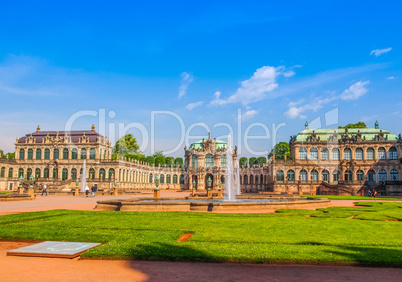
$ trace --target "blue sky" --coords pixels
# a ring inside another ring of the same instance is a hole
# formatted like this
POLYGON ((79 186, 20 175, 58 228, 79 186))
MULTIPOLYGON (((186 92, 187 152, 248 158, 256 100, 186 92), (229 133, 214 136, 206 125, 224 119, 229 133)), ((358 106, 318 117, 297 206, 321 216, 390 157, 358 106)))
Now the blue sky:
POLYGON ((7 151, 13 151, 15 138, 33 131, 39 123, 43 130, 63 130, 70 117, 85 110, 98 115, 78 118, 73 124, 73 129, 89 129, 92 122, 113 140, 124 132, 118 129, 119 122, 135 134, 147 154, 154 150, 172 151, 169 155, 182 156, 184 144, 180 143, 181 130, 179 120, 171 115, 155 115, 155 146, 151 147, 151 111, 168 111, 179 116, 190 135, 207 136, 206 129, 196 123, 206 124, 214 135, 224 140, 229 130, 218 123, 226 123, 233 127, 234 144, 240 146, 242 156, 263 155, 278 141, 288 141, 290 136, 302 130, 306 121, 317 127, 334 127, 362 120, 371 128, 377 119, 381 127, 397 134, 401 131, 402 102, 400 91, 402 85, 401 38, 402 22, 399 17, 402 5, 399 1, 265 1, 92 1, 15 1, 2 2, 0 13, 0 93, 2 105, 0 147, 7 151), (244 145, 244 135, 265 135, 264 126, 269 129, 269 137, 249 141, 249 146, 244 145), (98 120, 103 110, 106 114, 106 128, 98 120), (142 136, 139 124, 143 125, 149 136, 142 136), (272 128, 281 125, 275 134, 272 128), (239 110, 242 116, 239 122, 239 110))

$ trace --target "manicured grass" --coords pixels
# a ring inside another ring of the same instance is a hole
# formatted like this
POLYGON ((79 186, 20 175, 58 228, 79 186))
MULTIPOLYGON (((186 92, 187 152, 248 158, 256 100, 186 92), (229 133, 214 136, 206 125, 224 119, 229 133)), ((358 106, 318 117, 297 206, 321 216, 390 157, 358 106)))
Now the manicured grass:
MULTIPOLYGON (((347 196, 329 195, 301 195, 301 197, 321 198, 326 198, 336 200, 370 200, 373 198, 370 196, 347 196)), ((402 201, 402 198, 380 198, 378 197, 375 199, 383 201, 385 200, 392 201, 402 201)))
POLYGON ((0 194, 4 194, 11 193, 11 191, 0 191, 0 194))
POLYGON ((60 210, 0 216, 0 238, 101 242, 105 244, 82 254, 86 257, 128 258, 146 260, 199 261, 219 262, 223 261, 246 262, 276 262, 353 263, 398 266, 402 266, 402 203, 361 202, 362 207, 333 207, 314 211, 308 210, 280 210, 273 214, 221 214, 182 212, 106 212, 60 210), (175 241, 185 232, 195 233, 186 243, 175 241))

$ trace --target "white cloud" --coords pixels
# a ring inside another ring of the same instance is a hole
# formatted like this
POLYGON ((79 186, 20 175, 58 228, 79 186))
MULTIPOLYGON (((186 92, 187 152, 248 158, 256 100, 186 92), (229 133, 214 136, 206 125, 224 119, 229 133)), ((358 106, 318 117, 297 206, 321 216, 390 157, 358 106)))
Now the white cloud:
POLYGON ((259 113, 257 112, 259 111, 253 110, 248 110, 248 111, 241 115, 241 119, 243 120, 247 120, 252 118, 259 113))
POLYGON ((390 46, 389 48, 381 49, 376 49, 371 51, 370 54, 371 55, 373 55, 377 57, 383 54, 390 52, 392 49, 390 46))
POLYGON ((366 82, 359 81, 351 85, 348 89, 344 90, 340 97, 343 100, 355 100, 364 95, 368 92, 368 89, 364 87, 365 85, 369 84, 369 80, 365 81, 366 82))
POLYGON ((179 99, 185 95, 187 91, 188 86, 192 83, 194 79, 192 75, 186 72, 182 72, 180 76, 181 76, 181 84, 179 88, 179 92, 178 97, 179 99))
POLYGON ((392 80, 396 78, 394 76, 390 76, 385 78, 388 80, 392 80))
POLYGON ((246 106, 247 105, 261 100, 265 98, 267 93, 274 90, 278 87, 277 79, 280 74, 286 77, 294 76, 292 75, 296 74, 292 71, 286 71, 285 67, 281 66, 277 67, 268 66, 264 66, 264 67, 257 69, 251 78, 242 82, 241 83, 241 87, 232 95, 225 99, 220 98, 221 93, 219 91, 215 92, 215 99, 211 101, 211 105, 222 105, 236 103, 240 103, 246 106))
POLYGON ((336 95, 331 97, 323 98, 317 98, 313 100, 309 103, 299 107, 296 107, 297 103, 289 103, 290 108, 285 113, 286 116, 291 119, 298 117, 302 118, 306 118, 306 116, 305 115, 301 115, 302 113, 308 110, 312 110, 315 112, 320 109, 326 104, 337 99, 336 95))
POLYGON ((191 110, 197 107, 202 105, 203 103, 203 101, 201 101, 197 102, 188 104, 185 108, 188 110, 191 110))

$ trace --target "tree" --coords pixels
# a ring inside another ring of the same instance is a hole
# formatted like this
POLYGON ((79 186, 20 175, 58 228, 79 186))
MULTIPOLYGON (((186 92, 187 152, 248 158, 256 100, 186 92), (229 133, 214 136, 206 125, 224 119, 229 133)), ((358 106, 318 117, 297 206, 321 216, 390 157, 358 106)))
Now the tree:
POLYGON ((183 166, 183 159, 180 157, 179 157, 174 160, 174 164, 179 166, 183 166))
POLYGON ((240 167, 245 166, 243 167, 247 167, 247 165, 248 159, 246 157, 242 157, 239 159, 239 163, 240 167))
POLYGON ((5 155, 4 156, 4 151, 2 150, 0 150, 0 156, 2 159, 5 155))
POLYGON ((139 150, 139 146, 137 143, 136 138, 134 138, 132 134, 126 134, 118 140, 113 148, 112 152, 112 158, 116 159, 116 155, 118 154, 122 156, 134 158, 132 157, 137 154, 141 154, 141 151, 139 150))
POLYGON ((157 158, 155 157, 159 156, 164 156, 163 151, 157 151, 159 152, 155 152, 153 155, 153 157, 157 158))
POLYGON ((275 152, 275 158, 278 159, 284 159, 285 154, 289 160, 290 156, 290 151, 289 144, 286 142, 278 142, 280 143, 276 144, 269 154, 268 157, 271 158, 275 152))
POLYGON ((159 155, 155 157, 155 166, 164 166, 166 162, 166 158, 164 156, 160 155, 159 155))
POLYGON ((172 157, 166 157, 166 165, 169 166, 173 166, 174 164, 174 158, 172 157))
POLYGON ((337 128, 342 129, 349 128, 347 129, 354 128, 367 128, 366 124, 363 122, 359 121, 358 123, 352 124, 352 123, 345 126, 340 126, 337 128))
POLYGON ((256 164, 259 164, 257 162, 257 158, 256 157, 252 157, 250 158, 249 159, 249 166, 252 167, 256 164))
POLYGON ((152 156, 148 156, 146 157, 145 158, 145 162, 147 162, 150 166, 154 166, 155 164, 155 158, 152 156))
POLYGON ((264 165, 268 162, 267 161, 266 157, 258 157, 257 159, 257 163, 260 165, 264 165))
POLYGON ((14 159, 15 157, 15 152, 11 153, 8 153, 3 156, 3 158, 14 159))

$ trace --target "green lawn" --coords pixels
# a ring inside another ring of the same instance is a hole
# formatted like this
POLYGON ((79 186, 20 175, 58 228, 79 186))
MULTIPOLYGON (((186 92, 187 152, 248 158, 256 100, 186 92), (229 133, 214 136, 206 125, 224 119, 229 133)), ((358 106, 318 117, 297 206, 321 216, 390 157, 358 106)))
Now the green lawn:
POLYGON ((0 191, 0 194, 6 194, 11 193, 11 191, 0 191))
MULTIPOLYGON (((301 197, 321 198, 326 198, 336 200, 370 200, 372 199, 371 195, 370 197, 366 196, 347 196, 329 195, 301 195, 301 197)), ((379 200, 384 201, 402 201, 402 198, 383 198, 378 197, 375 199, 379 200)))
POLYGON ((301 263, 310 262, 353 263, 396 266, 402 266, 402 203, 360 202, 365 207, 334 207, 315 211, 307 210, 280 210, 273 214, 224 214, 181 212, 122 212, 61 210, 18 214, 0 216, 0 238, 101 242, 105 244, 82 254, 86 257, 128 258, 150 260, 195 261, 219 262, 224 261, 247 262, 294 262, 301 263), (188 242, 179 242, 175 241, 185 232, 195 233, 188 242))

